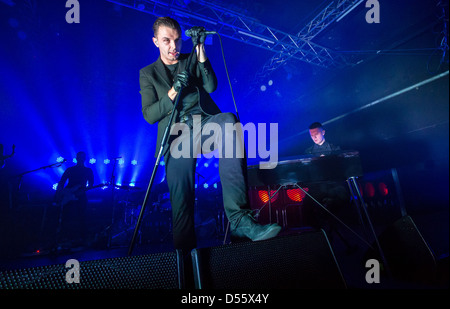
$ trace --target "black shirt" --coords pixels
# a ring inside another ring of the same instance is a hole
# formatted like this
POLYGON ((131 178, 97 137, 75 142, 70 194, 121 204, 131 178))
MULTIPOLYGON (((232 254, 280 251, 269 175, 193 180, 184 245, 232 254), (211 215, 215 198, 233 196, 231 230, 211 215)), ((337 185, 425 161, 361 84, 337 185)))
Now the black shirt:
POLYGON ((306 149, 305 153, 307 154, 316 155, 328 155, 333 153, 333 152, 341 150, 339 146, 336 146, 326 141, 321 145, 314 144, 313 146, 312 146, 306 149))
POLYGON ((85 188, 87 185, 91 186, 93 185, 94 177, 92 169, 84 166, 76 165, 66 169, 66 170, 63 174, 59 183, 58 188, 62 188, 67 180, 68 180, 67 188, 72 188, 78 186, 81 188, 85 188))
MULTIPOLYGON (((201 108, 198 103, 199 101, 199 96, 196 87, 187 87, 181 91, 183 91, 183 95, 181 98, 181 109, 179 114, 180 118, 185 115, 189 115, 202 114, 201 108)), ((178 69, 178 63, 171 65, 165 65, 168 71, 169 77, 172 80, 174 80, 175 76, 180 73, 178 69)))

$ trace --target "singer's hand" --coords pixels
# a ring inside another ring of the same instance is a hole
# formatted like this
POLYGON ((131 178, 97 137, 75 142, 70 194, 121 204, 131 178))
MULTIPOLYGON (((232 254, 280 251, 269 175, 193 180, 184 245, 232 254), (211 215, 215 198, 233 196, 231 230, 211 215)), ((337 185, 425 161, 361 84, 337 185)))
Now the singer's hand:
POLYGON ((195 46, 199 44, 203 44, 205 42, 206 34, 204 33, 206 28, 198 26, 195 26, 190 29, 189 28, 190 35, 192 38, 193 45, 195 46))
POLYGON ((198 40, 199 45, 200 44, 204 44, 207 36, 205 32, 200 32, 198 40))
POLYGON ((186 71, 179 73, 175 78, 173 86, 174 90, 178 93, 181 89, 187 87, 189 84, 189 80, 190 76, 188 72, 186 71))

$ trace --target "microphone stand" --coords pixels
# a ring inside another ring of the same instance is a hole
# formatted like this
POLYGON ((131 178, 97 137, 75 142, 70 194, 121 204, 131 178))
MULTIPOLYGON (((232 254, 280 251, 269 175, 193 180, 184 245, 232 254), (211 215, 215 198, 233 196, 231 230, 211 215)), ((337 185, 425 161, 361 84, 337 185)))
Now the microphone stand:
MULTIPOLYGON (((63 161, 40 167, 36 169, 28 171, 26 171, 20 174, 10 177, 12 178, 9 179, 18 178, 17 188, 17 192, 21 192, 22 181, 24 176, 28 174, 32 173, 49 168, 55 168, 60 167, 64 162, 65 164, 66 160, 63 160, 63 161)), ((41 222, 39 234, 39 238, 38 242, 41 243, 42 241, 43 235, 43 231, 47 215, 47 210, 48 206, 46 204, 43 212, 41 222)), ((11 186, 9 181, 8 179, 9 207, 11 208, 13 207, 12 194, 13 194, 11 186)), ((58 219, 57 237, 58 239, 59 232, 61 228, 61 213, 58 219)), ((56 238, 56 247, 57 245, 58 240, 56 238)))
MULTIPOLYGON (((158 154, 148 186, 141 208, 137 221, 130 245, 129 244, 128 255, 131 255, 135 244, 136 239, 141 223, 145 209, 150 193, 152 187, 159 163, 161 159, 164 147, 168 140, 170 128, 174 118, 175 112, 179 103, 181 93, 183 88, 182 86, 177 95, 170 117, 170 119, 165 129, 164 133, 158 154)), ((193 38, 193 48, 190 54, 188 59, 186 68, 190 71, 191 62, 196 50, 197 42, 198 38, 193 38)))
POLYGON ((107 248, 111 248, 112 234, 112 230, 114 226, 115 222, 115 211, 116 207, 115 202, 115 195, 116 183, 115 179, 116 179, 115 175, 115 171, 117 164, 117 162, 118 158, 114 158, 114 162, 110 180, 111 192, 111 197, 110 195, 112 208, 111 215, 111 224, 105 229, 109 230, 107 232, 107 248))
POLYGON ((65 160, 61 162, 59 162, 45 166, 40 167, 36 169, 24 172, 20 174, 16 175, 10 178, 19 178, 18 188, 20 191, 21 183, 22 185, 22 180, 24 175, 42 170, 49 168, 54 168, 59 167, 64 163, 67 161, 65 160))

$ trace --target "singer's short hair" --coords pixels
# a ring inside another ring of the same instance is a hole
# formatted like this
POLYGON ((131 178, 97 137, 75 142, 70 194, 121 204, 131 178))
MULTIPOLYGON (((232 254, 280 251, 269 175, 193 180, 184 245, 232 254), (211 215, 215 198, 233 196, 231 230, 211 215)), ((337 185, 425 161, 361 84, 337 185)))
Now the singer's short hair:
POLYGON ((319 122, 315 122, 313 123, 309 126, 309 128, 310 130, 318 128, 323 129, 324 129, 323 125, 319 122))
POLYGON ((180 24, 174 19, 170 17, 161 17, 157 18, 153 25, 154 38, 155 37, 157 37, 157 34, 160 26, 165 26, 169 28, 177 30, 180 35, 182 33, 180 24))

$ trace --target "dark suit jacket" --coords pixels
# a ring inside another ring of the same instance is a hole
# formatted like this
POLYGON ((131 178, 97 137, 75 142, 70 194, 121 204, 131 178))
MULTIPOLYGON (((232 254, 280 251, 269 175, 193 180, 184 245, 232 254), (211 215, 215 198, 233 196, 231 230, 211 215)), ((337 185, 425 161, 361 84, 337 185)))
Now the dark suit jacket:
MULTIPOLYGON (((162 140, 165 129, 170 119, 170 115, 172 112, 174 103, 168 96, 168 92, 173 85, 173 81, 170 81, 162 61, 159 57, 158 60, 140 70, 140 92, 142 100, 142 112, 145 120, 151 124, 158 122, 158 128, 156 149, 155 156, 157 156, 162 140)), ((221 112, 209 94, 216 90, 217 86, 217 78, 208 59, 205 63, 199 63, 194 55, 192 68, 189 70, 191 75, 190 85, 196 88, 199 95, 199 103, 201 110, 206 114, 213 115, 221 112)), ((181 54, 179 57, 179 72, 183 72, 186 68, 189 54, 181 54)), ((178 115, 182 105, 180 100, 179 108, 175 111, 174 122, 179 121, 178 115)), ((164 155, 168 149, 168 145, 165 145, 163 152, 164 155)))

